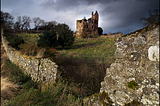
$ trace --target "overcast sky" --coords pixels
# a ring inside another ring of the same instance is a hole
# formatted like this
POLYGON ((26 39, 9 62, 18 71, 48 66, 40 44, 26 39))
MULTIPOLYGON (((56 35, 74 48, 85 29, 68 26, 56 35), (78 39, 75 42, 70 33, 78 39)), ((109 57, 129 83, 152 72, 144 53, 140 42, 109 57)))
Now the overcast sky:
POLYGON ((76 20, 79 20, 85 17, 87 18, 87 19, 91 17, 92 10, 95 14, 96 9, 98 11, 99 15, 99 27, 102 27, 103 31, 103 33, 107 33, 111 32, 113 33, 117 32, 128 33, 134 31, 143 27, 140 23, 139 25, 139 20, 141 17, 148 16, 148 10, 160 9, 159 8, 159 0, 1 0, 1 9, 3 12, 7 12, 14 16, 16 20, 16 16, 21 16, 26 15, 32 17, 30 18, 39 17, 46 21, 55 21, 59 23, 64 23, 68 24, 73 31, 76 31, 76 20))

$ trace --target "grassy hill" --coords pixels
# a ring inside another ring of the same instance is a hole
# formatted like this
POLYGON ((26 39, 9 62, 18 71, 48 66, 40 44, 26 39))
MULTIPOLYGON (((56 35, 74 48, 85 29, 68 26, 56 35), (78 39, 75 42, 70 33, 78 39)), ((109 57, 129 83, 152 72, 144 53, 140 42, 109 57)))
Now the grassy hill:
MULTIPOLYGON (((11 105, 15 106, 20 105, 26 106, 31 105, 62 105, 66 106, 73 105, 77 105, 75 106, 82 105, 83 97, 89 96, 95 93, 99 93, 101 80, 102 81, 103 80, 106 72, 106 68, 110 66, 111 63, 115 61, 114 54, 116 47, 114 43, 115 43, 115 38, 103 38, 99 37, 98 38, 94 38, 78 39, 77 37, 72 47, 68 49, 57 49, 56 59, 56 63, 57 63, 59 67, 58 70, 59 75, 57 77, 57 83, 52 86, 45 88, 34 82, 28 77, 26 77, 25 81, 18 81, 14 83, 16 83, 20 86, 18 95, 10 100, 9 102, 5 103, 5 105, 11 105)), ((11 78, 13 81, 16 76, 24 77, 23 73, 16 72, 16 71, 18 67, 11 65, 12 63, 8 60, 7 59, 8 63, 5 67, 10 69, 10 71, 12 71, 13 75, 11 78)), ((32 35, 26 34, 21 34, 22 37, 25 38, 25 43, 30 42, 28 43, 33 42, 36 44, 36 40, 38 39, 37 34, 30 34, 32 35)), ((23 78, 19 78, 19 79, 23 80, 23 78)))
POLYGON ((57 58, 60 60, 56 62, 58 63, 59 69, 65 76, 71 82, 80 83, 82 88, 82 84, 85 91, 83 92, 84 94, 85 95, 90 95, 96 92, 99 92, 100 86, 100 84, 103 79, 106 72, 106 68, 109 67, 112 62, 114 62, 115 58, 114 59, 115 45, 115 38, 105 38, 97 37, 99 38, 80 39, 76 39, 74 45, 69 49, 62 50, 58 50, 58 53, 57 58))

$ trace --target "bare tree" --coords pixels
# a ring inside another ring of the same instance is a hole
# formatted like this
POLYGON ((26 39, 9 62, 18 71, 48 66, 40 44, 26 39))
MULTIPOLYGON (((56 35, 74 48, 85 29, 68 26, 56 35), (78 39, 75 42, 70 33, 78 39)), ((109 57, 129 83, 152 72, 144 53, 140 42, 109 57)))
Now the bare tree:
POLYGON ((49 30, 47 31, 51 30, 55 29, 55 28, 57 24, 57 22, 56 21, 44 22, 44 20, 41 20, 41 23, 39 27, 40 30, 49 30))
POLYGON ((22 23, 22 21, 21 16, 17 16, 17 19, 14 25, 14 29, 16 30, 17 29, 21 29, 22 23))
POLYGON ((38 27, 40 23, 39 23, 41 19, 39 17, 35 17, 32 19, 34 24, 35 24, 35 28, 33 29, 38 29, 38 27))
POLYGON ((156 22, 159 22, 159 11, 160 10, 156 9, 152 11, 150 10, 148 11, 149 15, 149 17, 146 17, 140 18, 140 23, 141 23, 145 26, 147 26, 156 22))
POLYGON ((14 17, 10 14, 6 12, 5 13, 1 11, 1 27, 6 28, 12 28, 14 23, 13 24, 14 17))
POLYGON ((40 17, 36 17, 32 19, 35 25, 35 28, 33 29, 39 29, 40 26, 45 26, 45 21, 39 18, 40 17))
POLYGON ((22 17, 22 29, 24 29, 28 30, 30 27, 31 18, 25 15, 25 16, 22 17))
POLYGON ((39 26, 45 25, 45 22, 42 18, 39 23, 40 23, 39 26))
POLYGON ((55 29, 55 28, 57 24, 57 22, 55 21, 51 21, 49 22, 48 23, 48 28, 51 30, 55 29))

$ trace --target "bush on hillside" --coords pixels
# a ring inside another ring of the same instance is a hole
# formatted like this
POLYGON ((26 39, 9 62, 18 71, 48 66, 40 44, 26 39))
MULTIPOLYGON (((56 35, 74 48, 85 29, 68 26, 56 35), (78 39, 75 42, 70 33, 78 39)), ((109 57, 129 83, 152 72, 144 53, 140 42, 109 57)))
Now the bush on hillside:
POLYGON ((36 45, 37 44, 31 43, 23 43, 25 44, 20 44, 19 46, 21 53, 29 56, 32 55, 32 56, 36 56, 38 52, 41 48, 36 45))
POLYGON ((73 36, 73 32, 69 27, 69 26, 65 24, 61 24, 61 28, 58 32, 59 36, 58 34, 58 41, 59 45, 63 47, 63 50, 65 46, 70 47, 73 43, 75 39, 75 36, 73 36))
POLYGON ((38 39, 37 43, 38 41, 37 45, 41 47, 46 47, 44 48, 49 47, 56 47, 58 45, 56 32, 53 30, 49 32, 47 31, 44 32, 42 36, 41 34, 39 37, 39 41, 38 39))
POLYGON ((52 48, 48 48, 50 49, 46 49, 44 53, 43 58, 50 58, 50 60, 55 61, 57 60, 56 56, 57 52, 56 49, 52 48))
POLYGON ((22 37, 16 36, 6 36, 7 40, 9 43, 9 45, 13 47, 14 48, 18 49, 19 51, 19 45, 24 43, 24 41, 22 37))
POLYGON ((101 35, 102 35, 103 31, 104 30, 100 27, 98 27, 98 34, 101 35))

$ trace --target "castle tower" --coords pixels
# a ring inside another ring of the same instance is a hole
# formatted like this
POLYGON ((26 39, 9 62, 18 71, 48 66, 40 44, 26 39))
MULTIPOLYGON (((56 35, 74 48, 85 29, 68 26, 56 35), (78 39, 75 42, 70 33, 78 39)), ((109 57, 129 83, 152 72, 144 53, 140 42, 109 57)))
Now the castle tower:
POLYGON ((97 11, 96 10, 95 15, 96 20, 99 20, 99 15, 97 11))
POLYGON ((94 15, 95 16, 94 19, 95 23, 94 21, 94 34, 98 34, 98 25, 99 15, 97 11, 96 11, 94 15))
POLYGON ((91 16, 92 14, 91 19, 90 17, 87 21, 86 19, 78 20, 76 22, 76 35, 79 36, 83 31, 84 30, 86 29, 88 32, 89 33, 93 35, 98 35, 98 25, 99 15, 97 11, 96 10, 95 15, 92 11, 91 16))
POLYGON ((92 34, 97 35, 98 33, 98 25, 99 15, 97 11, 96 11, 94 15, 92 11, 92 16, 90 20, 89 22, 88 20, 89 29, 90 29, 92 34))

